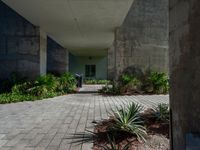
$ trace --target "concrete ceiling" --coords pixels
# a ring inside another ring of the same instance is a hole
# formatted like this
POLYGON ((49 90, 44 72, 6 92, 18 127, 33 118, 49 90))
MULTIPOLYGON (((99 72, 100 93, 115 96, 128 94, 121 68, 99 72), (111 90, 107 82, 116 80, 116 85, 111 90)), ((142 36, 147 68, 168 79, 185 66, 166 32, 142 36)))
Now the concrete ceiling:
POLYGON ((114 32, 115 28, 120 26, 123 22, 134 0, 3 0, 6 4, 12 8, 21 15, 35 25, 40 27, 53 39, 76 55, 104 55, 107 49, 111 46, 114 39, 114 32))

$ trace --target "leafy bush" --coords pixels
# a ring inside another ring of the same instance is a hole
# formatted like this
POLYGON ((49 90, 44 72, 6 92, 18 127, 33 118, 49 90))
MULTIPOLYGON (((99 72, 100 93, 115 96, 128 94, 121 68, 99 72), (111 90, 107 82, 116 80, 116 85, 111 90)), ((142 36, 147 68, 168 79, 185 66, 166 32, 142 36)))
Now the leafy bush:
POLYGON ((163 121, 164 122, 169 121, 170 112, 169 109, 169 105, 167 104, 162 104, 164 103, 160 104, 155 108, 155 117, 156 117, 158 121, 163 121))
POLYGON ((122 85, 126 85, 127 84, 133 80, 137 79, 132 75, 127 74, 123 74, 120 78, 119 80, 122 85))
POLYGON ((75 91, 76 85, 76 81, 74 77, 69 73, 65 73, 60 77, 56 77, 50 74, 43 76, 38 77, 35 82, 26 82, 14 85, 12 88, 11 93, 4 94, 0 95, 0 103, 5 103, 22 101, 33 100, 45 98, 48 98, 60 95, 66 93, 70 93, 75 91))
POLYGON ((108 80, 96 80, 92 79, 94 80, 86 80, 84 81, 86 85, 87 84, 109 84, 111 82, 108 80))
POLYGON ((25 94, 27 95, 18 94, 14 93, 6 93, 4 94, 0 94, 0 104, 11 103, 26 101, 28 101, 39 100, 40 98, 41 97, 37 97, 32 95, 25 94))
POLYGON ((59 84, 59 83, 56 77, 50 74, 49 74, 47 75, 46 75, 38 77, 38 79, 34 82, 34 86, 45 86, 48 91, 55 91, 59 84))
POLYGON ((68 73, 64 73, 58 80, 59 81, 59 85, 57 89, 59 92, 64 93, 70 93, 75 91, 76 87, 76 80, 74 76, 72 74, 68 73))
POLYGON ((137 136, 138 140, 145 140, 145 138, 147 134, 146 129, 143 125, 143 121, 142 121, 140 116, 139 114, 142 109, 143 108, 139 105, 134 103, 130 103, 129 105, 125 107, 126 106, 117 107, 115 112, 114 110, 113 112, 115 120, 115 122, 111 128, 112 129, 119 131, 124 131, 133 134, 137 136))
POLYGON ((120 89, 121 93, 132 93, 130 94, 136 93, 140 93, 141 91, 141 87, 142 85, 141 80, 140 82, 137 78, 133 77, 128 81, 129 80, 125 80, 129 82, 125 83, 124 80, 122 81, 126 84, 120 86, 120 89))
POLYGON ((105 94, 120 95, 121 94, 119 86, 118 87, 117 83, 113 82, 109 85, 108 84, 103 87, 103 88, 99 90, 99 92, 105 94))
POLYGON ((32 87, 33 85, 33 83, 29 82, 24 82, 26 83, 18 84, 13 86, 11 91, 13 92, 11 93, 19 94, 23 94, 21 95, 25 94, 28 94, 28 89, 32 87))
POLYGON ((147 77, 145 81, 144 82, 144 88, 147 92, 152 93, 160 94, 165 93, 167 93, 169 90, 169 80, 168 76, 164 73, 158 72, 151 72, 147 77))
POLYGON ((127 71, 121 75, 117 81, 115 81, 116 83, 113 88, 109 86, 105 86, 102 90, 99 91, 102 93, 111 94, 115 95, 117 90, 119 91, 118 94, 141 94, 145 93, 150 94, 148 93, 155 94, 164 94, 168 93, 169 89, 169 80, 168 76, 164 73, 160 72, 148 71, 142 72, 141 70, 134 68, 135 70, 131 71, 134 73, 132 75, 131 72, 130 67, 127 71))

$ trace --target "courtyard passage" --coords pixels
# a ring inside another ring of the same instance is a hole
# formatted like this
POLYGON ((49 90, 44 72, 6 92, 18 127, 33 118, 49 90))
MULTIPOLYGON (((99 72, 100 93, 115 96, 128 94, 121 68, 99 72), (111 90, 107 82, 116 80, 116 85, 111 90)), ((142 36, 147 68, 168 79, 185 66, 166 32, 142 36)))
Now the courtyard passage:
POLYGON ((69 137, 72 137, 74 133, 78 133, 83 132, 87 129, 92 131, 93 129, 92 121, 97 121, 108 118, 108 113, 112 110, 110 109, 123 103, 135 102, 140 104, 147 108, 148 107, 152 107, 160 103, 168 103, 169 99, 168 95, 164 95, 126 96, 103 96, 96 93, 81 93, 63 96, 62 96, 46 100, 31 102, 25 102, 1 105, 0 106, 0 150, 90 150, 93 144, 71 144, 73 139, 69 139, 69 137))

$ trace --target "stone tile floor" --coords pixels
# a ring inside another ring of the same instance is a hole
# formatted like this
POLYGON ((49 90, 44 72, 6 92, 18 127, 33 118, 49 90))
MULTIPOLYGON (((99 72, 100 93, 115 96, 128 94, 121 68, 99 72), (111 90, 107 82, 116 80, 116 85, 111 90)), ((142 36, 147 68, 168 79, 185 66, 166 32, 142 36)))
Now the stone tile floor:
POLYGON ((92 93, 90 92, 94 93, 99 91, 98 90, 102 89, 103 86, 106 86, 104 85, 83 85, 82 88, 79 89, 79 92, 82 93, 92 93))
POLYGON ((108 116, 108 112, 115 106, 119 105, 123 103, 127 103, 132 101, 141 104, 145 107, 150 107, 154 106, 158 103, 168 103, 169 95, 131 96, 102 96, 94 93, 92 94, 75 94, 63 96, 58 97, 46 100, 31 102, 25 102, 12 104, 8 104, 0 105, 0 150, 90 150, 93 144, 71 144, 72 139, 67 139, 75 133, 84 132, 86 128, 93 131, 92 123, 90 123, 94 120, 106 119, 108 116))

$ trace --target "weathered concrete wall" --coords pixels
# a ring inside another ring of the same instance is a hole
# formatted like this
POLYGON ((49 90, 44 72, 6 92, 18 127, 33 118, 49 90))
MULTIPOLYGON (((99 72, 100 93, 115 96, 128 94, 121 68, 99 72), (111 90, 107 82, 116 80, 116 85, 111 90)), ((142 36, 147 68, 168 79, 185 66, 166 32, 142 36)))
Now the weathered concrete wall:
POLYGON ((47 71, 48 73, 52 73, 58 75, 59 75, 69 70, 69 54, 68 50, 64 48, 50 38, 48 37, 47 44, 48 42, 47 47, 47 71))
MULTIPOLYGON (((200 0, 170 0, 170 35, 169 39, 170 51, 170 73, 171 85, 170 100, 172 112, 172 130, 173 136, 172 140, 174 150, 184 150, 189 143, 186 140, 186 133, 195 133, 200 134, 200 99, 200 66, 199 68, 200 60, 200 10, 199 8, 200 4, 200 0)), ((200 137, 196 136, 197 141, 193 143, 190 143, 193 148, 187 148, 190 149, 200 149, 198 148, 200 137)))
MULTIPOLYGON (((116 29, 115 38, 114 44, 115 54, 113 52, 113 48, 109 49, 109 53, 108 58, 110 62, 115 62, 116 64, 115 70, 117 75, 118 75, 126 68, 133 65, 137 65, 143 69, 149 69, 161 71, 168 72, 168 0, 135 0, 122 26, 116 29), (113 53, 115 55, 109 55, 113 53), (115 61, 112 61, 114 57, 115 61)), ((113 68, 112 64, 107 69, 113 68)), ((114 71, 107 71, 111 73, 114 71)))
POLYGON ((31 79, 33 79, 40 74, 40 73, 45 74, 46 70, 45 69, 45 58, 46 52, 45 50, 46 42, 44 33, 41 39, 41 30, 35 26, 30 23, 0 1, 0 79, 9 77, 10 73, 14 72, 18 72, 23 76, 25 76, 31 79), (40 63, 41 59, 44 62, 40 63), (39 51, 42 49, 42 52, 39 51), (42 58, 39 57, 42 56, 42 58))

